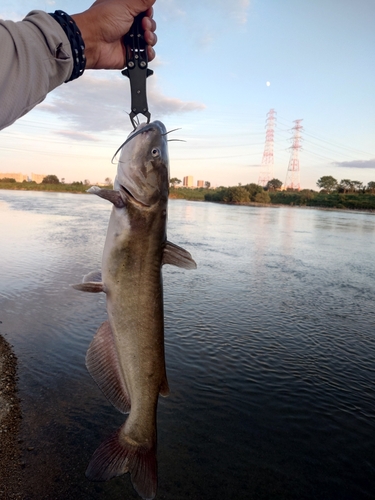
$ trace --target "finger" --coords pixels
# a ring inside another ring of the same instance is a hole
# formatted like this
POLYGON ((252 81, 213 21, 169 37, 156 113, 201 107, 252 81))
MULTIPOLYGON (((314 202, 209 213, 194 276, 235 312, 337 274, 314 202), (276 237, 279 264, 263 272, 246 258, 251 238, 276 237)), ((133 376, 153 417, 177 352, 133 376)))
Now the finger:
POLYGON ((147 47, 147 51, 148 61, 152 61, 155 57, 155 55, 156 55, 154 50, 149 44, 147 47))
POLYGON ((145 16, 148 17, 153 18, 154 12, 154 11, 153 7, 151 7, 145 12, 145 16))
POLYGON ((157 41, 157 35, 151 31, 145 31, 144 36, 145 41, 149 46, 153 46, 156 45, 157 41))
POLYGON ((155 21, 152 18, 148 17, 144 17, 142 20, 142 27, 145 31, 148 30, 153 32, 155 31, 157 26, 155 21))

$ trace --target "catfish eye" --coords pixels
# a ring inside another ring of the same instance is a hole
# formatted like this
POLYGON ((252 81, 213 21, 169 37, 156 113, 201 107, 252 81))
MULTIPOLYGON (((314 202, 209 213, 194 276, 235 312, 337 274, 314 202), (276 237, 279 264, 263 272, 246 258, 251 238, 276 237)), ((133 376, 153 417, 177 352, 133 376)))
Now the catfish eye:
POLYGON ((160 150, 157 148, 153 148, 151 151, 151 155, 156 158, 157 157, 161 156, 160 155, 160 150))

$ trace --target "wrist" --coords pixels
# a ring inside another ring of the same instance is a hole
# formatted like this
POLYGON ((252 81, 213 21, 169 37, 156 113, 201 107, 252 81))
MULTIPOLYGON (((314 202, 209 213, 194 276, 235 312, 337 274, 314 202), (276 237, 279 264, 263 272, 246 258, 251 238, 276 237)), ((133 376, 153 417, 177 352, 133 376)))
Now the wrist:
POLYGON ((85 45, 86 69, 94 69, 97 60, 96 53, 96 47, 95 38, 90 27, 91 25, 86 12, 78 14, 75 14, 71 16, 80 31, 83 40, 85 45))
POLYGON ((50 14, 63 30, 70 43, 73 63, 73 69, 70 77, 67 82, 75 79, 82 75, 86 67, 85 44, 79 29, 73 18, 63 11, 58 10, 50 14))

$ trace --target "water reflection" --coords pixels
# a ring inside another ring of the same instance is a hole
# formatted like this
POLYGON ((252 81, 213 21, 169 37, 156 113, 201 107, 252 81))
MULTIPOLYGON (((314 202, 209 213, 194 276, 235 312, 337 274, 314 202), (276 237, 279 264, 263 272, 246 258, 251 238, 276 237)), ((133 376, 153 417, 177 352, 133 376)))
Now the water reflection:
MULTIPOLYGON (((375 232, 372 215, 308 210, 224 206, 175 200, 170 202, 168 238, 191 252, 200 267, 193 273, 170 267, 164 268, 167 367, 172 396, 161 400, 158 415, 159 449, 159 498, 173 499, 198 498, 352 499, 372 498, 374 489, 375 409, 373 389, 375 370, 375 337, 373 244, 375 232)), ((99 266, 110 207, 106 201, 91 196, 0 191, 1 252, 7 265, 2 268, 0 329, 14 345, 20 361, 19 376, 24 415, 23 430, 24 445, 35 449, 25 457, 24 486, 28 498, 88 499, 99 498, 137 498, 127 477, 96 484, 87 482, 83 474, 94 449, 106 435, 121 424, 122 417, 107 404, 84 368, 84 354, 98 325, 106 318, 103 295, 87 296, 71 290, 68 285, 99 266)))

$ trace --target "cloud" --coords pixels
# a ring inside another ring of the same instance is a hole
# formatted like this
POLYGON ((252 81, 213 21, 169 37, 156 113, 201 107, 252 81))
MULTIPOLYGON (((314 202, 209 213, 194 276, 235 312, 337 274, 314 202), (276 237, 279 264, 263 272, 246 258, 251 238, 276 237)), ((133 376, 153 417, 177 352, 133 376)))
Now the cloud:
POLYGON ((250 6, 250 0, 238 0, 232 4, 233 6, 232 17, 240 24, 246 24, 248 19, 248 14, 250 6))
POLYGON ((78 141, 98 141, 98 138, 90 134, 85 133, 77 131, 57 130, 53 133, 60 135, 68 139, 70 139, 78 141))
POLYGON ((214 41, 214 36, 212 33, 208 32, 206 33, 205 33, 200 37, 196 39, 195 38, 196 46, 201 50, 203 50, 211 46, 214 41))
POLYGON ((41 2, 38 0, 34 1, 30 0, 15 0, 13 1, 1 1, 1 7, 0 18, 6 20, 20 21, 31 11, 35 9, 45 10, 46 6, 46 2, 41 2))
MULTIPOLYGON (((68 121, 73 129, 80 132, 96 132, 112 130, 123 130, 125 122, 129 124, 128 112, 130 111, 130 88, 128 79, 119 75, 105 76, 97 76, 86 72, 82 77, 73 82, 61 86, 50 95, 45 102, 39 105, 37 109, 57 115, 63 119, 68 121)), ((173 114, 177 114, 204 109, 205 105, 199 102, 185 101, 163 95, 157 85, 157 78, 154 76, 148 80, 148 102, 150 111, 153 116, 160 118, 173 114)))
POLYGON ((10 10, 4 9, 0 12, 0 19, 8 21, 10 20, 15 22, 17 21, 21 21, 25 16, 25 14, 21 15, 21 14, 14 11, 15 10, 8 9, 10 10))
POLYGON ((334 162, 333 165, 337 167, 346 168, 369 169, 374 168, 375 168, 375 157, 374 159, 366 160, 358 160, 339 162, 334 162))
MULTIPOLYGON (((158 0, 155 6, 155 18, 156 22, 161 21, 160 25, 177 32, 177 36, 182 36, 186 34, 183 45, 193 44, 193 50, 206 51, 213 48, 216 42, 220 41, 224 38, 233 36, 233 29, 243 29, 248 20, 251 2, 251 0, 190 0, 188 9, 186 1, 178 0, 158 0)), ((160 31, 160 41, 163 37, 163 33, 160 31)))
POLYGON ((156 21, 160 8, 160 12, 162 16, 168 19, 177 18, 190 18, 194 17, 194 25, 200 22, 201 15, 201 11, 205 10, 210 12, 202 17, 205 23, 214 16, 220 16, 226 18, 230 17, 235 20, 237 24, 244 24, 247 22, 250 5, 250 0, 206 0, 203 2, 200 0, 190 0, 188 10, 186 10, 186 2, 182 2, 182 0, 158 0, 156 7, 156 21))
POLYGON ((157 9, 161 8, 161 10, 164 14, 168 14, 167 18, 178 18, 185 17, 186 15, 186 11, 180 6, 178 1, 174 0, 159 0, 157 5, 157 9))

